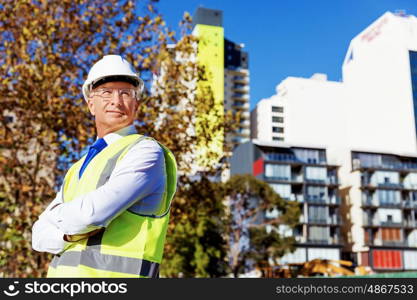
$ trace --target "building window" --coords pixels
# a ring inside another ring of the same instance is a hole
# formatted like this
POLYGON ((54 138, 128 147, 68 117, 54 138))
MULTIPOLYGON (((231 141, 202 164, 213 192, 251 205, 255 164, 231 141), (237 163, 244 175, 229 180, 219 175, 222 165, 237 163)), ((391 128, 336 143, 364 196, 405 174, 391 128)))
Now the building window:
POLYGON ((400 204, 400 193, 399 191, 391 190, 378 190, 378 196, 380 204, 381 205, 395 205, 400 204))
POLYGON ((287 184, 275 184, 271 183, 269 184, 273 189, 273 190, 283 198, 288 199, 290 199, 291 193, 291 185, 287 184))
POLYGON ((416 127, 417 129, 417 109, 416 111, 417 103, 417 51, 409 51, 410 66, 411 76, 411 84, 413 97, 414 109, 414 114, 416 127))
POLYGON ((273 126, 272 128, 272 132, 275 133, 282 133, 284 132, 284 128, 280 127, 277 127, 273 126))
POLYGON ((279 117, 273 116, 272 118, 272 122, 282 123, 284 122, 284 118, 283 117, 279 117))
POLYGON ((283 113, 283 107, 276 106, 272 106, 272 112, 278 112, 283 113))
POLYGON ((307 167, 306 168, 306 179, 316 181, 322 181, 324 182, 327 178, 327 170, 326 168, 318 167, 313 167, 309 166, 307 167))
POLYGON ((265 176, 271 178, 271 179, 282 180, 289 180, 291 176, 291 170, 289 165, 280 165, 270 164, 266 164, 265 167, 265 176))
POLYGON ((272 137, 272 140, 275 141, 284 141, 284 138, 282 137, 272 137))
POLYGON ((329 237, 328 228, 324 227, 313 226, 309 227, 309 240, 312 241, 319 241, 324 243, 327 242, 329 237))
POLYGON ((309 222, 314 223, 321 223, 326 224, 327 222, 327 207, 323 206, 309 206, 308 211, 309 214, 308 217, 309 222))
POLYGON ((325 187, 321 186, 307 186, 307 197, 308 199, 313 201, 315 200, 319 201, 320 200, 325 200, 326 192, 326 191, 325 187))

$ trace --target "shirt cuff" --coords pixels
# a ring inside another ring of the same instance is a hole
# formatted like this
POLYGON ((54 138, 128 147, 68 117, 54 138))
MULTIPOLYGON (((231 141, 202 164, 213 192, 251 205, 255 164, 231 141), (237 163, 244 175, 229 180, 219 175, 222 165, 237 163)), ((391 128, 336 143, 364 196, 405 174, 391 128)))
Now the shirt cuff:
POLYGON ((62 231, 61 231, 47 220, 43 219, 39 219, 34 225, 32 231, 32 248, 37 251, 42 252, 47 252, 57 254, 61 252, 70 244, 63 239, 64 235, 62 231))

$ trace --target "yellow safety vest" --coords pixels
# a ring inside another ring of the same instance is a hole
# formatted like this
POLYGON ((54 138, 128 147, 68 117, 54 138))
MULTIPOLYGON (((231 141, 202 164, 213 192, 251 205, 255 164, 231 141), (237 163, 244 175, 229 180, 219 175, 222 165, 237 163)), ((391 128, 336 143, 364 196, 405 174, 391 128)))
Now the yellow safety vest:
MULTIPOLYGON (((153 215, 141 215, 128 209, 115 218, 102 232, 87 239, 72 243, 65 251, 54 257, 49 267, 47 277, 159 277, 159 268, 162 258, 165 239, 169 218, 170 203, 176 191, 177 177, 177 168, 174 156, 164 145, 159 144, 163 150, 165 162, 165 177, 160 180, 166 180, 164 195, 157 213, 153 215)), ((80 180, 78 174, 85 157, 74 164, 66 174, 63 185, 63 201, 67 202, 96 189, 105 184, 117 164, 131 148, 145 138, 150 138, 135 134, 124 137, 104 148, 89 164, 80 180)))

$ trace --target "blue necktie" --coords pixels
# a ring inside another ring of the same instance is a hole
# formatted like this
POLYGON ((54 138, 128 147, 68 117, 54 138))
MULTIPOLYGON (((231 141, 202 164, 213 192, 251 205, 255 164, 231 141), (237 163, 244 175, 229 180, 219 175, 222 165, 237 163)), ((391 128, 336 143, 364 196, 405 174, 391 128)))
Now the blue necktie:
POLYGON ((87 155, 80 170, 79 174, 79 178, 81 178, 82 174, 91 160, 101 151, 107 146, 107 144, 103 138, 100 138, 90 147, 87 155))

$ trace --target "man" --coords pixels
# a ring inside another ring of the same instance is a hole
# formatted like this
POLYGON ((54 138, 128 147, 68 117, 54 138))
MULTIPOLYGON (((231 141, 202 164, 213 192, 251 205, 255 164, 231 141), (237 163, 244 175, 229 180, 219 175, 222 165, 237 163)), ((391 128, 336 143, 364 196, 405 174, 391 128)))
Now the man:
POLYGON ((137 134, 133 125, 143 87, 143 83, 128 62, 118 55, 106 55, 91 68, 83 87, 83 94, 91 114, 94 116, 98 139, 90 148, 88 154, 75 163, 68 171, 57 197, 52 201, 33 226, 32 233, 32 247, 37 251, 48 252, 56 254, 49 267, 48 277, 158 277, 169 216, 170 204, 176 189, 176 162, 171 152, 153 139, 137 134))

